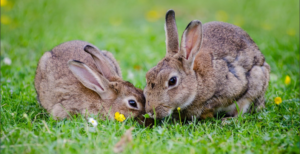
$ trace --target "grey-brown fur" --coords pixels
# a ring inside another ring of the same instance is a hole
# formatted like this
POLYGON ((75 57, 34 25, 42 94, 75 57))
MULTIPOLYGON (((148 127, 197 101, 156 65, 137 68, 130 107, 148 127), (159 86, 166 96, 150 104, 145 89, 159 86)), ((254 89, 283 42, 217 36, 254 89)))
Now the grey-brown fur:
POLYGON ((145 99, 142 90, 134 87, 131 83, 122 80, 120 67, 112 54, 106 51, 101 51, 94 46, 86 42, 80 41, 71 41, 58 45, 49 52, 47 52, 41 57, 36 71, 35 82, 35 86, 39 101, 42 106, 57 119, 65 118, 69 115, 80 113, 85 115, 87 112, 93 114, 98 114, 103 118, 107 115, 110 119, 114 119, 114 113, 117 112, 121 113, 128 117, 132 116, 141 118, 143 113, 145 113, 144 107, 145 99), (77 69, 80 68, 82 69, 89 68, 96 74, 96 77, 104 87, 99 87, 104 91, 96 91, 90 89, 94 86, 88 87, 84 86, 71 70, 71 68, 77 69), (84 50, 87 45, 91 46, 89 50, 93 50, 100 53, 99 56, 104 56, 105 68, 111 68, 110 72, 114 72, 114 74, 104 74, 97 67, 96 59, 86 52, 84 50), (139 107, 135 109, 131 108, 123 101, 129 97, 135 99, 139 107))
MULTIPOLYGON (((201 22, 195 20, 190 23, 182 36, 181 45, 178 51, 169 51, 170 47, 167 47, 167 53, 166 57, 150 70, 146 73, 147 83, 144 92, 146 99, 146 111, 153 115, 153 108, 157 112, 156 118, 162 118, 169 115, 178 107, 182 107, 181 114, 182 118, 186 118, 190 119, 193 116, 200 118, 212 117, 221 111, 230 116, 237 116, 237 112, 234 101, 236 101, 242 113, 259 110, 265 106, 264 95, 268 85, 270 68, 266 62, 264 57, 255 43, 245 31, 238 27, 227 23, 219 22, 211 22, 207 23, 202 26, 201 22), (178 78, 177 84, 174 88, 166 85, 172 73, 178 78)), ((174 118, 178 116, 177 111, 173 113, 174 118)), ((166 25, 173 23, 166 20, 166 25)), ((177 40, 173 38, 167 38, 167 40, 177 40)))

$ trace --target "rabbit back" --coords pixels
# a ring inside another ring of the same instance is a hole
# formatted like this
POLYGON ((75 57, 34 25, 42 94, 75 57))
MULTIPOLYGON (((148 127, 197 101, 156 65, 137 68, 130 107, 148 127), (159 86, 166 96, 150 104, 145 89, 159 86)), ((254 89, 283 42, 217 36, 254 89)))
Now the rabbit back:
MULTIPOLYGON (((266 62, 264 57, 255 43, 245 31, 238 27, 227 23, 219 22, 210 22, 203 25, 203 40, 201 48, 195 59, 194 71, 204 74, 209 74, 209 78, 214 81, 213 87, 208 88, 213 96, 206 101, 206 105, 203 110, 217 109, 214 112, 223 110, 227 112, 235 112, 236 108, 229 106, 234 104, 236 100, 239 104, 239 100, 245 104, 244 102, 248 102, 248 106, 252 101, 258 109, 264 106, 264 102, 263 97, 268 85, 270 68, 266 62), (203 63, 206 62, 205 57, 207 57, 211 59, 210 63, 212 68, 204 67, 208 65, 203 63)), ((249 105, 246 112, 249 110, 249 105)), ((208 87, 201 87, 206 89, 208 87)))
MULTIPOLYGON (((101 101, 99 95, 91 90, 82 85, 82 84, 72 73, 69 69, 67 63, 70 59, 77 60, 83 62, 87 65, 93 70, 97 70, 97 69, 90 54, 84 52, 84 47, 87 45, 92 45, 86 42, 82 41, 71 41, 64 43, 57 46, 50 51, 45 53, 40 60, 36 71, 35 86, 37 92, 38 100, 42 106, 46 109, 56 117, 60 118, 64 118, 68 115, 67 111, 71 113, 85 113, 87 109, 91 113, 105 112, 104 108, 100 102, 101 101)), ((106 52, 105 53, 112 63, 117 63, 113 57, 110 53, 106 52)), ((114 68, 119 69, 118 65, 114 68)))

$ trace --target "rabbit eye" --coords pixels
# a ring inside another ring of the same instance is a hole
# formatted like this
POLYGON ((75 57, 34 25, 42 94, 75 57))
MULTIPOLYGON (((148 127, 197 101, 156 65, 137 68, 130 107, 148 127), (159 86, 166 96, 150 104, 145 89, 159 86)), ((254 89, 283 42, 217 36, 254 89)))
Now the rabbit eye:
POLYGON ((128 102, 130 106, 137 108, 137 105, 136 101, 133 100, 129 100, 128 102))
POLYGON ((171 77, 173 78, 170 78, 168 83, 170 87, 171 86, 174 86, 177 82, 177 78, 175 77, 171 77))

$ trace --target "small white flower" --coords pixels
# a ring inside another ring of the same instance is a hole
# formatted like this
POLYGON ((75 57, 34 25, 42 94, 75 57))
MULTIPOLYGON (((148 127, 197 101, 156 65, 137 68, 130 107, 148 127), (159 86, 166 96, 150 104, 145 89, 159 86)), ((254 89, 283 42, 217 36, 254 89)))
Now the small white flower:
POLYGON ((11 59, 7 57, 4 58, 4 63, 7 65, 11 65, 11 59))
POLYGON ((96 120, 92 118, 88 118, 88 122, 91 123, 95 128, 98 124, 96 120))
POLYGON ((23 115, 23 117, 28 118, 28 116, 25 112, 23 115))

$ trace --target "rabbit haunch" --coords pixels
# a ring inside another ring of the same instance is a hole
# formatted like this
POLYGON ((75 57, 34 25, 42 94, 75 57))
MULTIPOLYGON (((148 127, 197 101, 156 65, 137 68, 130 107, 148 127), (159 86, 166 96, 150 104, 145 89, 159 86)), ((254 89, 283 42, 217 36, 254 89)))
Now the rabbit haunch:
POLYGON ((46 52, 41 58, 37 68, 35 80, 35 86, 39 102, 50 113, 56 118, 60 119, 68 117, 70 115, 80 113, 86 115, 87 112, 91 114, 100 114, 102 118, 107 116, 111 119, 114 119, 114 113, 119 112, 123 114, 127 117, 133 116, 143 119, 142 114, 145 114, 144 105, 145 99, 142 90, 136 88, 129 82, 122 80, 120 67, 112 54, 106 51, 101 51, 94 46, 86 42, 80 41, 71 41, 59 45, 49 52, 46 52), (128 103, 133 101, 137 103, 133 106, 128 103))
MULTIPOLYGON (((146 110, 150 115, 154 113, 153 109, 155 110, 157 118, 162 118, 169 115, 178 107, 182 108, 181 114, 182 118, 190 118, 193 116, 200 118, 212 117, 220 112, 224 112, 229 116, 236 116, 238 113, 234 102, 236 101, 240 110, 244 113, 256 110, 257 111, 265 106, 264 95, 268 85, 270 68, 266 62, 264 57, 257 46, 247 33, 238 27, 227 23, 219 22, 211 22, 207 23, 202 26, 201 22, 196 20, 191 22, 187 27, 182 36, 180 48, 173 45, 178 44, 177 29, 175 21, 175 14, 171 9, 166 15, 166 37, 167 53, 164 59, 159 62, 155 67, 148 71, 146 75, 147 83, 144 92, 146 99, 146 110), (173 77, 177 78, 177 83, 173 86, 169 86, 168 81, 173 77)), ((177 112, 174 112, 172 116, 178 117, 177 112)))

